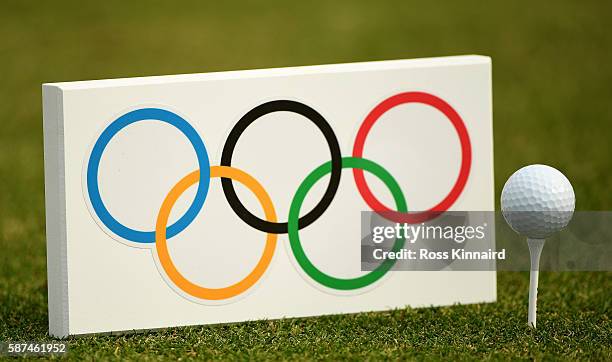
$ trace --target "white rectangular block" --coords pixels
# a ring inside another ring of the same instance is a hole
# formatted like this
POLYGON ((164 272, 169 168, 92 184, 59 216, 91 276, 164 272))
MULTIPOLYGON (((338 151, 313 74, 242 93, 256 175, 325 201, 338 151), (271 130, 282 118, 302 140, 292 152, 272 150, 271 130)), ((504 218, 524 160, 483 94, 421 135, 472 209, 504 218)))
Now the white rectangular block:
POLYGON ((493 211, 494 207, 490 59, 479 55, 421 59, 47 84, 43 85, 47 238, 50 333, 54 336, 343 313, 459 303, 492 302, 496 297, 495 272, 452 272, 360 271, 360 211, 396 209, 397 197, 404 199, 410 211, 423 210, 493 211), (388 187, 395 179, 402 193, 388 187))

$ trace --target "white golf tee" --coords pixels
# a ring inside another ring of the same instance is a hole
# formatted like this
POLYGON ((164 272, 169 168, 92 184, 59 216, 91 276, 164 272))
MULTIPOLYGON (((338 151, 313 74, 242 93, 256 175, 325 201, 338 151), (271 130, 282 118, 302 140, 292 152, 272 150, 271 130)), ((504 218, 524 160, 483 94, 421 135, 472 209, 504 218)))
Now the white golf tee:
POLYGON ((537 299, 538 286, 539 268, 539 263, 541 254, 545 241, 544 239, 527 239, 528 247, 529 247, 531 264, 530 273, 529 304, 528 315, 528 324, 534 328, 536 327, 537 299))

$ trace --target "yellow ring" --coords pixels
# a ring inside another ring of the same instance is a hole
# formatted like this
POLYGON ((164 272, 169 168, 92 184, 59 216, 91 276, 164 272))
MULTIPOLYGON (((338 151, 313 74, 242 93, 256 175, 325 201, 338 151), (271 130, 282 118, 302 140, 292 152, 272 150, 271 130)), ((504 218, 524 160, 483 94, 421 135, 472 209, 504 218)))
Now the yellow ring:
MULTIPOLYGON (((230 286, 222 288, 206 288, 193 283, 184 277, 177 269, 172 261, 167 248, 166 227, 171 210, 178 198, 191 186, 199 181, 201 171, 197 170, 187 175, 175 185, 166 197, 160 209, 157 220, 155 234, 156 248, 160 263, 171 281, 183 291, 190 295, 201 299, 214 300, 228 299, 244 292, 256 283, 267 269, 272 259, 276 246, 277 234, 268 233, 264 250, 261 258, 250 274, 240 281, 230 286)), ((267 220, 271 222, 277 222, 276 214, 271 199, 265 190, 253 177, 238 169, 226 166, 211 166, 210 171, 210 178, 220 177, 227 178, 240 182, 252 191, 262 206, 267 220)))

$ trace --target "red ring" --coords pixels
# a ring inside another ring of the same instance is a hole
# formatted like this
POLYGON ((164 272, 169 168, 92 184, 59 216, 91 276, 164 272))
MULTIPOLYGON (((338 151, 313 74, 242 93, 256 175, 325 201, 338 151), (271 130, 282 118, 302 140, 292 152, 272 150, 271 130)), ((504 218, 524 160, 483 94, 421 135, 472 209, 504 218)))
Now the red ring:
POLYGON ((384 217, 396 222, 417 223, 429 220, 450 208, 461 194, 467 182, 471 166, 471 145, 469 135, 461 117, 450 105, 443 100, 431 94, 423 92, 404 92, 392 96, 379 103, 367 116, 360 127, 355 140, 353 152, 353 157, 363 158, 363 150, 366 138, 376 121, 387 111, 396 106, 407 103, 421 103, 434 107, 445 115, 451 122, 458 134, 461 146, 462 160, 459 174, 451 190, 442 201, 427 211, 407 214, 392 210, 380 202, 373 194, 366 182, 363 171, 359 169, 353 169, 354 178, 358 189, 364 200, 370 208, 384 217))

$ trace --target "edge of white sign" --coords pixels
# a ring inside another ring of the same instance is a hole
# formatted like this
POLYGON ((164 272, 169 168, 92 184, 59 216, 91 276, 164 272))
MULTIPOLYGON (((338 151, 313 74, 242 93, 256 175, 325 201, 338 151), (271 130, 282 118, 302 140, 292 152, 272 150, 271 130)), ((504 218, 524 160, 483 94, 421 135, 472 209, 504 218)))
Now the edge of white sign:
POLYGON ((43 85, 43 117, 44 139, 45 197, 46 219, 46 236, 47 254, 49 329, 50 335, 61 337, 69 335, 68 321, 68 286, 66 228, 66 221, 64 157, 63 99, 62 92, 59 88, 43 85))
POLYGON ((445 65, 454 66, 459 65, 484 64, 492 62, 489 56, 478 55, 459 55, 455 56, 377 61, 319 65, 243 70, 173 75, 151 76, 125 78, 49 83, 43 85, 57 87, 63 90, 72 90, 139 85, 178 83, 196 81, 205 81, 267 77, 280 76, 336 73, 366 71, 405 68, 405 67, 416 68, 436 67, 445 65))

